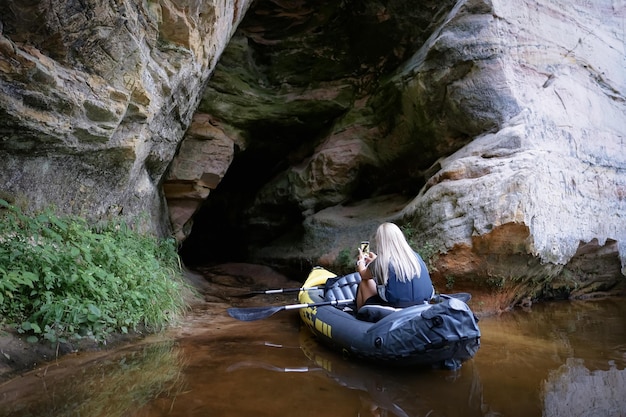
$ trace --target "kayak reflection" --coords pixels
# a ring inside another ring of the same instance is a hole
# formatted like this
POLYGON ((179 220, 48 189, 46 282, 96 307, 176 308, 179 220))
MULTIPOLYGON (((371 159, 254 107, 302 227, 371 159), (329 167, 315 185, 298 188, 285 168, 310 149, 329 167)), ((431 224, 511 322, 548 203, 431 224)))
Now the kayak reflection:
POLYGON ((489 409, 482 402, 482 387, 477 369, 473 365, 472 361, 467 362, 463 368, 453 372, 433 369, 409 369, 388 368, 376 366, 372 367, 343 358, 337 353, 319 344, 308 330, 303 327, 299 333, 300 347, 307 358, 322 369, 341 386, 364 392, 361 396, 362 406, 359 415, 410 417, 427 416, 431 417, 456 415, 463 416, 483 416, 482 410, 489 409), (448 404, 456 404, 452 409, 448 409, 448 404), (466 407, 459 408, 458 404, 466 404, 466 407))
MULTIPOLYGON (((360 407, 353 415, 362 416, 428 417, 445 416, 482 416, 489 408, 482 401, 482 385, 476 368, 470 360, 460 369, 456 371, 441 370, 371 366, 342 357, 341 354, 319 343, 308 329, 303 325, 299 332, 300 349, 304 353, 302 366, 282 367, 265 362, 252 360, 238 362, 228 367, 227 371, 232 372, 248 368, 263 369, 273 372, 292 373, 320 372, 325 374, 335 383, 350 390, 358 391, 360 407), (459 403, 466 406, 459 407, 459 403)), ((305 377, 301 383, 306 384, 305 377)))

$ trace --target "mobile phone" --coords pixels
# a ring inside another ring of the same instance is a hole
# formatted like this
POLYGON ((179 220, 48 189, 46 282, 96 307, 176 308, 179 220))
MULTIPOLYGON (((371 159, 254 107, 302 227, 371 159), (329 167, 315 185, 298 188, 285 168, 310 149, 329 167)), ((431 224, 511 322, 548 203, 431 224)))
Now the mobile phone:
POLYGON ((360 245, 360 250, 361 248, 362 253, 366 254, 369 253, 369 241, 362 241, 360 245))

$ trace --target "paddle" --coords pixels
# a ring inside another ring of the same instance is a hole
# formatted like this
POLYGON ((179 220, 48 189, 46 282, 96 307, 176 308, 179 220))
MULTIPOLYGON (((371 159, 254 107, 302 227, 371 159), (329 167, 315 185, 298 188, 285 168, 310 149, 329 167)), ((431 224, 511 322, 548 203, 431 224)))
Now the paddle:
POLYGON ((317 287, 310 287, 304 288, 305 287, 295 288, 288 288, 274 289, 266 290, 252 291, 247 293, 236 295, 231 296, 237 298, 250 298, 257 295, 268 294, 274 294, 285 293, 314 290, 321 289, 324 287, 317 287))
POLYGON ((231 308, 227 309, 228 314, 234 318, 243 321, 252 321, 266 318, 280 311, 328 305, 334 305, 345 304, 355 301, 352 299, 345 300, 337 300, 314 303, 297 304, 278 306, 252 307, 244 308, 231 308))
MULTIPOLYGON (((352 299, 347 299, 345 300, 337 300, 305 304, 298 304, 278 306, 248 307, 246 308, 231 308, 227 309, 228 314, 234 318, 243 321, 253 321, 266 318, 280 311, 328 305, 346 304, 355 301, 352 299)), ((439 294, 439 297, 444 298, 455 298, 467 302, 471 298, 471 294, 467 293, 455 293, 453 294, 439 294)), ((313 289, 316 287, 310 287, 308 288, 304 288, 303 290, 313 289)), ((295 291, 300 289, 288 289, 295 291)), ((438 302, 437 297, 433 299, 438 302)), ((277 291, 275 290, 267 290, 270 291, 277 291)))
MULTIPOLYGON (((257 295, 268 294, 291 293, 291 292, 308 291, 313 290, 324 289, 324 286, 315 286, 311 287, 289 288, 274 289, 252 291, 247 293, 230 296, 233 298, 250 298, 257 295)), ((356 282, 347 282, 340 285, 334 284, 340 287, 350 286, 359 284, 356 282)))

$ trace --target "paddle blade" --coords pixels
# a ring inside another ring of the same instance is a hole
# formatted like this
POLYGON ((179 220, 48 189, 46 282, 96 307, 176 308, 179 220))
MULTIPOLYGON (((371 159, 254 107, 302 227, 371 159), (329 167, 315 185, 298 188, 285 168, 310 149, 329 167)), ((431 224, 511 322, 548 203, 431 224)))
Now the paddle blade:
POLYGON ((238 320, 245 321, 253 321, 261 319, 266 318, 285 308, 284 306, 268 306, 264 307, 235 308, 228 308, 227 311, 230 316, 238 320))
POLYGON ((457 293, 449 294, 453 297, 462 300, 462 301, 467 303, 468 302, 471 300, 471 294, 469 293, 463 292, 459 292, 461 293, 457 293))

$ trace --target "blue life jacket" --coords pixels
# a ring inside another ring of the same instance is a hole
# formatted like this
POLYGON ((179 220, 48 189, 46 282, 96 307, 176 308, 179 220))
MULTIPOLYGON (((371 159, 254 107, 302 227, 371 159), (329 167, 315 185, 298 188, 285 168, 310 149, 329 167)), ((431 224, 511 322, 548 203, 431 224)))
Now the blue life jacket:
POLYGON ((404 308, 412 305, 421 304, 430 300, 434 293, 432 282, 426 265, 420 255, 416 253, 421 269, 420 275, 412 277, 412 280, 406 279, 402 282, 397 279, 393 265, 389 265, 389 273, 386 285, 378 287, 378 292, 381 298, 387 302, 390 306, 404 308))

